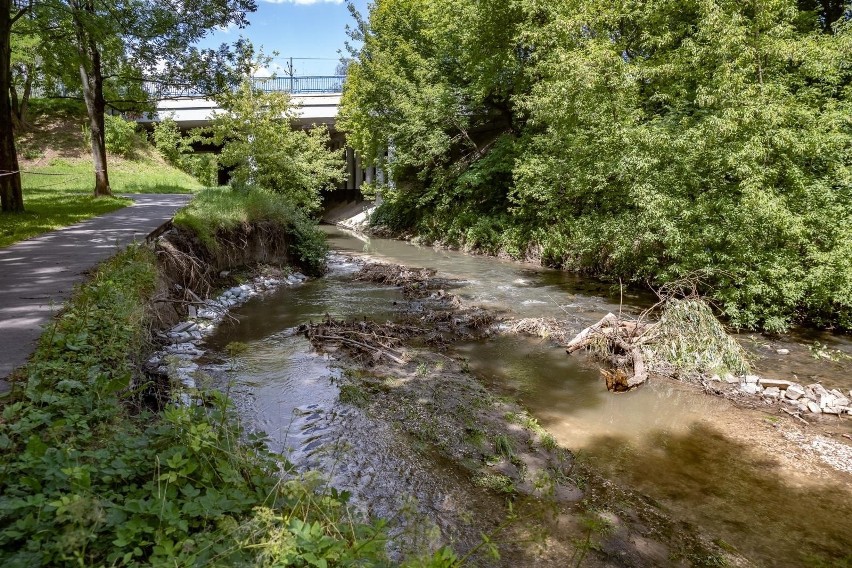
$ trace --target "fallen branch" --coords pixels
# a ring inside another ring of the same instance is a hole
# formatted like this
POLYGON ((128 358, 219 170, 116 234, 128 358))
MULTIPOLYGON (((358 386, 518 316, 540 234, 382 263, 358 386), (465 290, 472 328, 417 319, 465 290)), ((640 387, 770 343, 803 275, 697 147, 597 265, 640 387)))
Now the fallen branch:
POLYGON ((781 410, 791 416, 798 419, 799 420, 805 424, 809 426, 811 424, 804 419, 803 419, 800 414, 796 413, 794 413, 784 408, 781 409, 781 410))
POLYGON ((339 336, 313 335, 312 337, 317 339, 329 341, 337 341, 359 347, 366 350, 388 358, 400 365, 404 365, 405 361, 381 349, 359 342, 339 336))

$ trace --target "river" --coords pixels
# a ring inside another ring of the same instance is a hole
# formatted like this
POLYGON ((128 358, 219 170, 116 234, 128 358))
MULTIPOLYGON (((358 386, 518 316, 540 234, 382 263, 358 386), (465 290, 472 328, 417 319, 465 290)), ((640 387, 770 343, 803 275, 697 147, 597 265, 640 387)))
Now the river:
MULTIPOLYGON (((751 411, 670 380, 654 380, 637 391, 618 395, 607 392, 596 365, 580 356, 570 357, 549 341, 512 335, 454 345, 454 355, 465 358, 478 378, 493 390, 518 400, 565 447, 609 478, 646 494, 679 519, 700 527, 759 566, 829 566, 852 562, 852 476, 835 472, 808 453, 796 454, 788 438, 795 429, 771 407, 751 411)), ((223 356, 206 369, 232 391, 250 427, 267 432, 274 450, 289 451, 290 459, 302 469, 320 468, 334 485, 349 490, 368 513, 395 518, 408 514, 400 494, 413 497, 428 522, 418 531, 400 536, 400 550, 440 541, 443 533, 470 545, 478 536, 464 529, 460 511, 482 509, 465 491, 452 468, 413 448, 388 425, 376 424, 355 408, 338 402, 337 380, 342 372, 328 357, 313 352, 305 339, 292 331, 297 325, 326 316, 383 320, 396 318, 402 298, 398 289, 353 280, 356 264, 345 260, 347 255, 436 269, 440 275, 461 281, 455 292, 466 302, 511 317, 561 317, 578 331, 610 311, 638 312, 654 300, 651 294, 623 292, 616 287, 553 270, 385 239, 369 238, 325 226, 335 256, 328 277, 255 299, 234 311, 240 323, 223 325, 207 344, 223 356), (232 341, 247 344, 241 355, 223 355, 232 341)), ((850 342, 843 337, 814 333, 778 338, 744 335, 739 340, 755 355, 758 373, 849 390, 852 386, 852 363, 842 355, 852 353, 850 342), (837 359, 812 357, 815 346, 837 359), (779 348, 789 349, 789 355, 776 355, 779 348)), ((825 422, 818 431, 838 435, 852 432, 849 418, 825 422)))

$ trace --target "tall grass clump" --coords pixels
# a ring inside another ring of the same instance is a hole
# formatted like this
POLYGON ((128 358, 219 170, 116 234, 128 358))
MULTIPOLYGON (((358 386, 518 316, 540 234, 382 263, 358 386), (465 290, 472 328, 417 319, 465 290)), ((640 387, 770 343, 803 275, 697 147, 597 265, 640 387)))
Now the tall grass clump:
POLYGON ((148 338, 146 303, 153 296, 156 273, 153 252, 134 246, 101 266, 90 282, 79 289, 59 319, 46 330, 31 363, 22 372, 20 385, 2 410, 0 445, 4 458, 0 464, 0 565, 5 567, 80 566, 390 566, 384 552, 387 536, 383 521, 367 522, 347 506, 347 495, 330 489, 317 478, 288 475, 284 459, 267 451, 263 436, 245 435, 225 396, 220 393, 193 393, 198 405, 167 405, 161 412, 145 408, 138 395, 148 381, 133 362, 148 338))
POLYGON ((211 188, 200 192, 192 202, 175 216, 174 225, 193 231, 209 250, 215 251, 218 246, 217 235, 254 224, 270 223, 281 227, 286 236, 290 239, 289 246, 295 257, 305 270, 314 274, 321 274, 325 268, 325 258, 328 251, 324 236, 306 214, 279 194, 256 188, 245 189, 211 188))
POLYGON ((687 298, 667 301, 663 309, 660 319, 654 331, 654 341, 648 345, 652 365, 662 365, 674 370, 679 374, 692 375, 706 375, 731 373, 735 375, 745 375, 751 370, 751 364, 747 354, 740 344, 728 334, 713 312, 709 305, 700 299, 687 298))

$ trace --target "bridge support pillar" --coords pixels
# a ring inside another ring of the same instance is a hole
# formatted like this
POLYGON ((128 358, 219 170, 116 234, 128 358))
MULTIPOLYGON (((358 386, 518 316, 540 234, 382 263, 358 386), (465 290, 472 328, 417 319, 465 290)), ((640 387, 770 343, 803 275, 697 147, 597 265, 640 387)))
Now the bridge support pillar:
POLYGON ((345 150, 346 154, 346 168, 347 174, 346 189, 350 190, 355 189, 355 169, 354 150, 348 146, 345 150))
POLYGON ((361 157, 356 154, 355 157, 355 185, 354 189, 359 190, 362 184, 363 178, 363 171, 361 157))

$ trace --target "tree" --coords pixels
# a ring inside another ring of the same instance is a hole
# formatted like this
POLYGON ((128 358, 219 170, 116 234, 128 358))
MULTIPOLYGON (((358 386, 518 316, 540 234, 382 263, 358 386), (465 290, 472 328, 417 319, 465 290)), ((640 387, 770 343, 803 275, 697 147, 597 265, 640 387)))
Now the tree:
POLYGON ((389 169, 398 185, 377 214, 393 228, 415 230, 428 239, 522 256, 533 250, 544 263, 612 278, 660 284, 699 272, 736 326, 782 330, 798 319, 852 329, 852 84, 852 24, 849 0, 588 0, 483 2, 478 0, 376 0, 366 20, 357 14, 351 36, 361 44, 351 65, 339 114, 348 140, 367 161, 381 161, 389 144, 395 148, 389 169))
MULTIPOLYGON (((199 51, 194 44, 217 26, 236 25, 243 28, 246 24, 246 14, 256 9, 255 0, 173 0, 169 2, 154 0, 43 0, 38 6, 39 32, 43 41, 56 43, 64 41, 73 45, 72 51, 53 50, 58 62, 53 68, 74 69, 87 108, 92 144, 96 196, 110 194, 105 144, 104 117, 107 106, 106 87, 112 83, 120 94, 131 92, 129 99, 138 102, 143 83, 177 81, 212 86, 224 81, 219 74, 230 54, 227 49, 199 51)), ((68 76, 69 85, 74 80, 68 76)))
POLYGON ((212 124, 207 130, 211 135, 211 142, 222 147, 219 160, 222 165, 233 167, 232 180, 236 186, 258 187, 280 193, 295 205, 309 211, 316 209, 320 203, 320 191, 334 188, 343 178, 343 160, 339 153, 329 150, 329 136, 326 127, 314 127, 307 131, 293 128, 296 111, 286 93, 267 93, 254 89, 251 79, 246 78, 236 91, 221 94, 217 99, 218 105, 227 112, 215 115, 212 124))
POLYGON ((14 3, 10 0, 0 0, 0 202, 3 212, 24 212, 24 207, 20 174, 14 138, 12 104, 10 99, 12 86, 11 59, 11 35, 12 27, 30 8, 30 4, 14 3))

